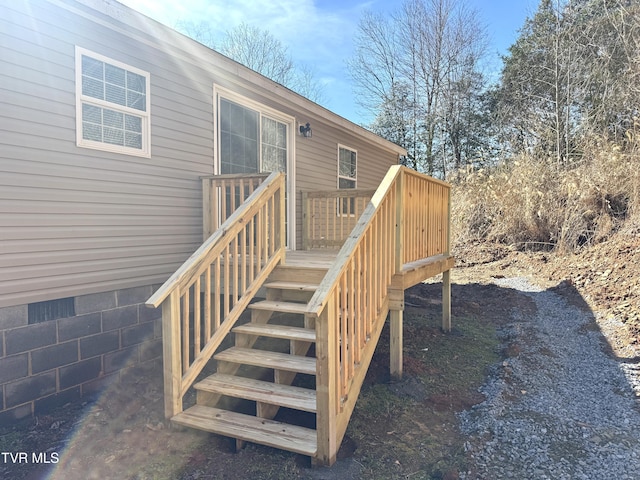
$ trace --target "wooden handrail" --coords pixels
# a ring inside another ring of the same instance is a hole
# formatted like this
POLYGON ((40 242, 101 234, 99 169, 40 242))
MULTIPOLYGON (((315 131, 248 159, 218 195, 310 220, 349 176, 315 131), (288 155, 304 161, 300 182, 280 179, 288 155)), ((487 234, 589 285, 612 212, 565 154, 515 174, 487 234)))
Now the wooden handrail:
POLYGON ((253 174, 229 174, 201 177, 203 197, 203 242, 215 232, 226 220, 253 192, 269 175, 268 173, 257 173, 253 174))
POLYGON ((147 300, 146 305, 152 307, 162 306, 164 376, 165 386, 165 417, 170 418, 182 411, 182 398, 271 272, 285 258, 285 178, 283 173, 274 172, 257 188, 249 196, 177 271, 147 300))
POLYGON ((313 248, 338 248, 342 245, 366 207, 376 190, 342 189, 338 190, 302 192, 303 230, 303 249, 307 250, 313 248))
POLYGON ((246 199, 242 209, 237 209, 228 217, 220 228, 200 246, 146 302, 146 306, 158 307, 169 294, 176 284, 180 283, 182 279, 190 274, 195 268, 202 263, 204 259, 214 246, 218 244, 221 238, 237 232, 243 225, 238 220, 246 216, 246 211, 253 205, 255 211, 255 204, 273 193, 275 181, 279 174, 275 172, 268 176, 267 180, 246 199))
POLYGON ((318 458, 321 463, 332 464, 341 441, 390 306, 390 289, 393 277, 400 273, 405 263, 439 254, 449 253, 449 185, 401 166, 392 166, 384 178, 340 250, 336 260, 323 279, 308 305, 306 315, 316 324, 317 382, 317 400, 318 458), (434 242, 433 246, 421 247, 420 242, 434 242))

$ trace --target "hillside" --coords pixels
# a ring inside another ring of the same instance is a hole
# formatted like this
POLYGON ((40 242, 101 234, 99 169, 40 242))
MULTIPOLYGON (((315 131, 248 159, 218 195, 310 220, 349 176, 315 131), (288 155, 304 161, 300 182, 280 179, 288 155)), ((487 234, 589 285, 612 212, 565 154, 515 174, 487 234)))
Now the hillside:
POLYGON ((613 318, 615 322, 602 322, 601 327, 612 347, 621 357, 631 347, 640 346, 640 227, 629 225, 606 241, 567 255, 551 252, 521 252, 503 245, 492 243, 459 244, 454 247, 459 275, 473 275, 476 280, 514 276, 528 276, 544 286, 565 291, 566 295, 577 291, 593 311, 601 314, 602 318, 613 318))

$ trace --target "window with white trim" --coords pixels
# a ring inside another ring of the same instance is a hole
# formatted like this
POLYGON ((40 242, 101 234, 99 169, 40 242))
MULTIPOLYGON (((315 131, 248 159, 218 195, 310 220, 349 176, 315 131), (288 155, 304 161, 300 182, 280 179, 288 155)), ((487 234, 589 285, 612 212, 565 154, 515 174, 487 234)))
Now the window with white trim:
MULTIPOLYGON (((339 145, 338 152, 338 189, 355 189, 357 185, 357 151, 344 146, 339 145)), ((355 214, 355 198, 345 199, 341 198, 338 208, 338 213, 345 215, 351 215, 355 214)))
POLYGON ((76 105, 77 117, 76 122, 78 146, 146 157, 150 157, 150 105, 149 96, 150 74, 138 69, 81 48, 76 46, 76 105))
POLYGON ((286 172, 288 155, 288 125, 285 121, 274 118, 273 114, 267 112, 258 105, 245 105, 222 96, 219 96, 219 132, 220 154, 220 170, 222 174, 241 173, 271 172, 276 171, 286 172))

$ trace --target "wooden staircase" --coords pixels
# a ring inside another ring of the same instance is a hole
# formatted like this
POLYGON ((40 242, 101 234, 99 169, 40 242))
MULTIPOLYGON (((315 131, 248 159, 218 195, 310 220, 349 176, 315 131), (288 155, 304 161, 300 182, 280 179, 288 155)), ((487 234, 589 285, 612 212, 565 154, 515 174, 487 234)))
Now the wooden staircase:
MULTIPOLYGON (((323 208, 304 210, 317 217, 302 234, 318 234, 322 238, 338 233, 338 239, 320 243, 327 247, 341 245, 339 251, 288 251, 286 247, 285 180, 282 173, 272 173, 265 179, 233 175, 203 179, 204 243, 146 302, 149 307, 162 307, 165 417, 175 423, 235 438, 239 445, 247 441, 308 455, 316 464, 333 465, 386 320, 390 325, 390 373, 395 377, 402 375, 402 317, 405 289, 438 273, 443 273, 443 330, 450 330, 450 270, 454 263, 449 251, 450 186, 401 166, 391 168, 358 217, 354 227, 347 232, 334 202, 324 199, 323 208), (196 390, 195 405, 185 409, 182 402, 192 387, 196 390), (212 358, 217 372, 203 379, 203 372, 212 358), (239 203, 226 204, 227 199, 239 197, 239 203)), ((318 243, 302 241, 303 246, 318 243)))
POLYGON ((251 321, 234 327, 235 345, 214 355, 218 371, 193 385, 197 392, 196 404, 173 417, 171 421, 177 424, 207 431, 239 440, 238 446, 245 441, 261 444, 302 454, 314 458, 317 451, 317 431, 313 428, 273 420, 281 407, 297 411, 316 414, 316 390, 292 385, 298 373, 316 377, 316 359, 312 356, 316 333, 315 329, 305 325, 304 315, 309 301, 327 270, 315 267, 291 267, 281 266, 276 268, 265 285, 266 299, 250 304, 251 321), (231 410, 238 402, 223 401, 228 398, 243 400, 250 403, 252 414, 231 410), (286 282, 277 278, 288 278, 286 282))

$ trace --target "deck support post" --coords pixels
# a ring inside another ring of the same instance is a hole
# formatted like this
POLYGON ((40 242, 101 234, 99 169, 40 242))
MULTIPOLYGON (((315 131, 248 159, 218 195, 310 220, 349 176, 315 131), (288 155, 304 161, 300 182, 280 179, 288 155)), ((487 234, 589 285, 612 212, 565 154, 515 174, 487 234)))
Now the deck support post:
POLYGON ((402 378, 403 370, 403 310, 397 309, 391 309, 389 313, 390 317, 390 371, 391 377, 395 380, 399 380, 402 378))
MULTIPOLYGON (((389 290, 390 306, 390 374, 393 379, 401 380, 403 367, 403 321, 404 299, 404 288, 389 290)), ((404 200, 405 188, 404 173, 401 172, 397 179, 395 206, 396 206, 395 217, 395 241, 394 264, 394 274, 399 274, 402 270, 404 262, 404 200)))
POLYGON ((451 270, 447 270, 443 272, 442 289, 442 329, 446 332, 450 332, 452 328, 451 313, 451 270))

